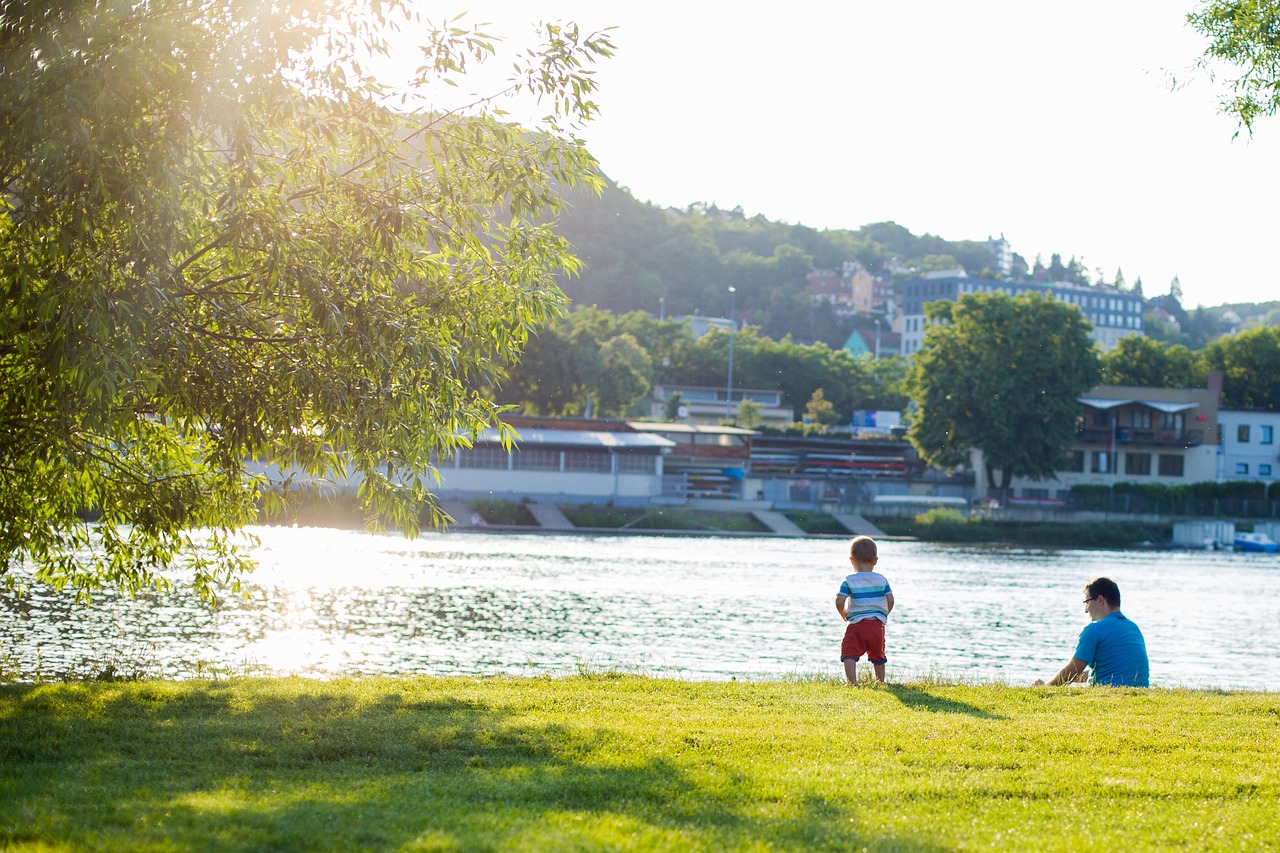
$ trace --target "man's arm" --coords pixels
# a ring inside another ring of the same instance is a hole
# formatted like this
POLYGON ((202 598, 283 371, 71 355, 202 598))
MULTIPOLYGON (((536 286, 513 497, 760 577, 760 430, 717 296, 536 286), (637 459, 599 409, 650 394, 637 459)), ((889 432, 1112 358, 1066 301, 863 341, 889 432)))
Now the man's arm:
MULTIPOLYGON (((1056 686, 1080 680, 1087 667, 1087 663, 1081 659, 1073 657, 1048 683, 1049 686, 1056 686)), ((1034 684, 1038 686, 1046 683, 1042 680, 1037 680, 1034 684)))

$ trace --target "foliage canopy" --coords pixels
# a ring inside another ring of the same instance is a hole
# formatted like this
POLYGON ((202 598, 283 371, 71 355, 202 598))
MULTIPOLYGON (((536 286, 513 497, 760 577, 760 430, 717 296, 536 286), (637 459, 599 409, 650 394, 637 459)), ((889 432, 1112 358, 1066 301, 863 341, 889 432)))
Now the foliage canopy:
POLYGON ((925 305, 930 325, 908 372, 908 392, 915 407, 907 436, 928 463, 949 469, 964 462, 970 449, 982 450, 990 483, 993 469, 1000 470, 1000 490, 1007 490, 1013 477, 1051 478, 1074 435, 1079 405, 1076 398, 1097 383, 1100 371, 1096 346, 1088 337, 1088 322, 1078 309, 1033 292, 1014 297, 997 292, 966 294, 954 302, 938 301, 925 305))
POLYGON ((1280 106, 1280 0, 1212 0, 1188 15, 1189 24, 1211 41, 1205 52, 1207 62, 1217 60, 1234 67, 1239 74, 1230 81, 1230 93, 1222 102, 1223 111, 1236 117, 1241 128, 1250 134, 1257 119, 1274 115, 1280 106))
POLYGON ((13 0, 0 7, 0 458, 0 577, 11 588, 20 564, 40 583, 87 592, 107 581, 128 590, 168 586, 164 569, 185 568, 204 596, 249 566, 234 534, 282 487, 349 474, 370 514, 413 533, 421 517, 440 518, 429 492, 433 461, 493 422, 498 408, 477 390, 502 376, 533 328, 555 314, 564 302, 554 277, 578 268, 566 242, 550 230, 563 186, 599 187, 596 165, 572 132, 593 114, 591 63, 612 52, 607 34, 586 35, 571 25, 543 25, 544 43, 520 58, 507 92, 553 105, 541 127, 513 128, 489 99, 454 110, 429 103, 495 50, 492 38, 454 23, 424 28, 420 70, 402 87, 387 87, 363 73, 365 62, 387 54, 386 26, 424 27, 408 3, 356 0, 324 5, 291 0, 270 4, 185 0, 48 3, 13 0), (268 473, 248 474, 248 459, 260 460, 268 473))

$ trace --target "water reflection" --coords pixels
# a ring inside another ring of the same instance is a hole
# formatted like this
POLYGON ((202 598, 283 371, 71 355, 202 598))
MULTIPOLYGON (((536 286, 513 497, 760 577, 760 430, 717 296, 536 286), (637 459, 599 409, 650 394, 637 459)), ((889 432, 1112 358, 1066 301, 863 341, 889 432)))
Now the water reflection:
MULTIPOLYGON (((842 628, 834 609, 835 592, 847 565, 843 540, 558 536, 462 533, 430 535, 414 541, 345 531, 261 528, 260 570, 251 577, 244 600, 230 596, 211 614, 189 590, 129 602, 102 595, 91 608, 72 608, 68 598, 44 593, 0 609, 0 664, 29 676, 91 675, 107 659, 168 677, 184 678, 210 669, 312 674, 440 674, 569 673, 586 664, 698 679, 773 678, 793 674, 839 674, 838 643, 842 628)), ((1121 585, 1125 612, 1143 628, 1151 654, 1153 684, 1277 689, 1280 669, 1270 631, 1280 604, 1280 559, 1273 556, 1174 552, 1050 551, 884 542, 880 562, 898 601, 888 630, 889 678, 903 680, 933 673, 972 680, 1022 683, 1054 673, 1068 657, 1085 618, 1078 601, 1083 582, 1104 573, 1121 585), (1213 642, 1198 647, 1187 643, 1212 622, 1213 642)))

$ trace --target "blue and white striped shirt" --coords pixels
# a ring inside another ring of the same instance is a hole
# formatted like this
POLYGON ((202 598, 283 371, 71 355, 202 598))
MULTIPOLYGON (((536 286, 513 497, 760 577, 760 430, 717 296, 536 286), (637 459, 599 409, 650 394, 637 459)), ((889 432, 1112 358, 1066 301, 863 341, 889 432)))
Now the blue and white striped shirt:
POLYGON ((887 624, 888 610, 887 596, 893 593, 886 578, 877 572, 856 572, 847 576, 841 585, 839 595, 848 596, 850 600, 846 607, 846 620, 851 623, 871 619, 876 619, 887 624))

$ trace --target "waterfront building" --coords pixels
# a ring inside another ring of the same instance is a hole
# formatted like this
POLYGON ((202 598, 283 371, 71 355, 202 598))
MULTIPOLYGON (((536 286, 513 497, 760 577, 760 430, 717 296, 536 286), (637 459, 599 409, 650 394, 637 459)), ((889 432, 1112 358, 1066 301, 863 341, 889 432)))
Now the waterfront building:
MULTIPOLYGON (((1114 486, 1117 482, 1156 483, 1172 486, 1215 481, 1218 470, 1218 427, 1221 374, 1211 374, 1209 387, 1202 389, 1174 389, 1125 386, 1098 386, 1080 398, 1074 439, 1053 479, 1014 478, 1012 496, 1019 499, 1066 501, 1073 485, 1114 486)), ((979 492, 989 491, 990 484, 980 483, 979 492)), ((974 465, 980 476, 984 469, 980 462, 974 465)))
POLYGON ((1219 412, 1218 481, 1253 480, 1269 485, 1280 478, 1280 412, 1231 409, 1225 409, 1219 412))

